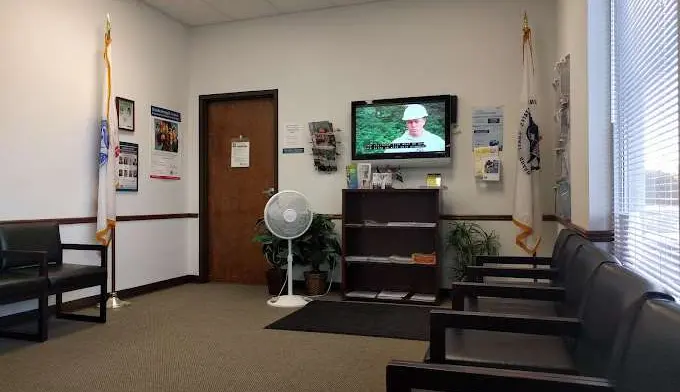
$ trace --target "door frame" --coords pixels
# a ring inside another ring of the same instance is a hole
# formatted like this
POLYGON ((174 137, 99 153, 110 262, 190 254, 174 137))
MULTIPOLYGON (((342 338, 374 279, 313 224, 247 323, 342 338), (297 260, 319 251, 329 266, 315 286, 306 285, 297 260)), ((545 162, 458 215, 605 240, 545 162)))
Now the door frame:
POLYGON ((206 284, 209 280, 209 234, 210 222, 208 214, 208 166, 209 162, 208 149, 208 107, 210 103, 250 100, 264 98, 272 99, 274 106, 274 121, 273 125, 274 135, 274 147, 272 153, 274 157, 274 189, 278 191, 278 88, 269 90, 247 91, 241 92, 199 95, 199 282, 206 284))

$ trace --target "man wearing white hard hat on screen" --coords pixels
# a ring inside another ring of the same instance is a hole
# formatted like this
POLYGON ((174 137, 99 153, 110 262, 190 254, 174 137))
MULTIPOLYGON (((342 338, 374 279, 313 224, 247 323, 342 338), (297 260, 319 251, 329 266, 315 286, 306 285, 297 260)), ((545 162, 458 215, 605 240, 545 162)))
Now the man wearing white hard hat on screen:
POLYGON ((407 131, 396 139, 392 141, 392 147, 383 151, 386 153, 424 152, 445 151, 445 141, 438 135, 431 133, 424 129, 428 115, 426 108, 420 104, 410 104, 405 108, 402 119, 406 122, 407 131))

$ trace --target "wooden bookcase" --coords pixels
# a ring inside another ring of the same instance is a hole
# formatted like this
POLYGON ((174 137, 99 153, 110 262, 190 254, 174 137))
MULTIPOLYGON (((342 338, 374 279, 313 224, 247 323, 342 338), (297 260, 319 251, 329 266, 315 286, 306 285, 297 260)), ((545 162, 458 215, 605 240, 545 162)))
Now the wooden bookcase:
POLYGON ((342 198, 343 210, 342 237, 342 297, 347 300, 433 304, 439 304, 440 267, 441 263, 439 247, 440 213, 440 189, 344 189, 342 198), (410 259, 413 253, 433 254, 437 256, 436 264, 421 264, 403 259, 398 262, 384 260, 392 255, 410 259), (366 295, 370 292, 380 293, 384 291, 395 292, 409 292, 404 298, 356 297, 361 293, 366 295), (418 294, 432 297, 416 300, 412 296, 418 294), (367 257, 381 261, 359 260, 367 257))

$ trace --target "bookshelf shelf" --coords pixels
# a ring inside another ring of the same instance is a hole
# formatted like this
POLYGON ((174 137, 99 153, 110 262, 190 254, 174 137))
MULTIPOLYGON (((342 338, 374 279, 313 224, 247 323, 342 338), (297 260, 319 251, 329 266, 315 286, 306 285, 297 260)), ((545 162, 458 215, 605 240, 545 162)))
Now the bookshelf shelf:
POLYGON ((343 280, 342 291, 344 300, 352 300, 425 304, 439 304, 440 260, 433 264, 406 262, 415 253, 441 255, 438 250, 440 193, 438 189, 428 189, 349 189, 343 190, 343 247, 342 268, 343 280), (398 256, 399 261, 388 260, 390 256, 398 256), (366 258, 377 258, 381 260, 360 260, 366 258))

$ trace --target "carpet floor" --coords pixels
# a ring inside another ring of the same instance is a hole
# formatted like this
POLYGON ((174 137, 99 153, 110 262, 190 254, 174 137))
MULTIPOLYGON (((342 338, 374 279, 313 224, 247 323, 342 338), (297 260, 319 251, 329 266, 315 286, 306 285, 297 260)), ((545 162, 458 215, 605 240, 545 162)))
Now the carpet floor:
POLYGON ((218 391, 302 391, 384 391, 385 366, 390 359, 422 360, 427 342, 358 336, 265 329, 267 325, 289 314, 293 310, 268 307, 265 302, 268 297, 265 287, 220 284, 186 285, 133 298, 131 307, 111 311, 106 325, 50 319, 50 341, 40 344, 0 339, 0 391, 15 392, 42 391, 56 392, 195 391, 205 392, 218 391))
POLYGON ((267 326, 267 328, 285 330, 332 333, 427 341, 429 333, 429 314, 433 307, 393 304, 352 302, 346 301, 314 301, 304 307, 267 326))

